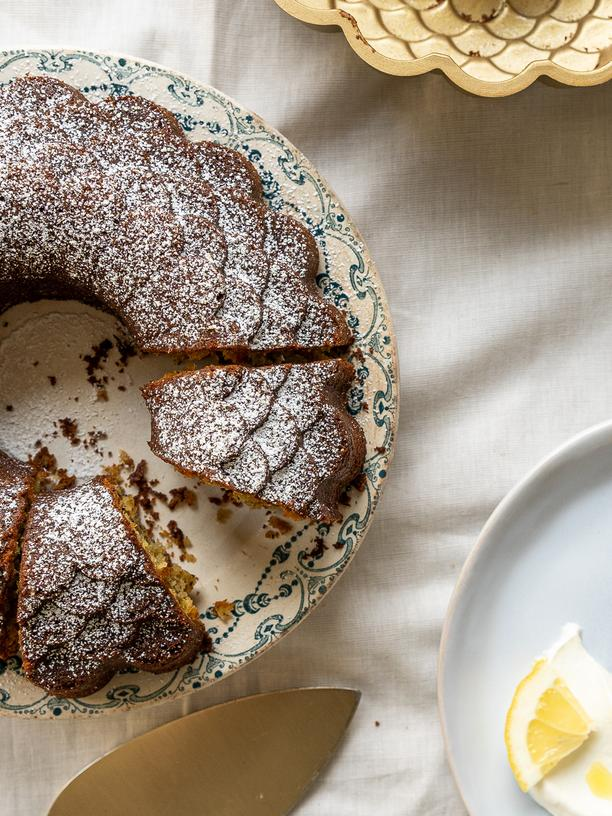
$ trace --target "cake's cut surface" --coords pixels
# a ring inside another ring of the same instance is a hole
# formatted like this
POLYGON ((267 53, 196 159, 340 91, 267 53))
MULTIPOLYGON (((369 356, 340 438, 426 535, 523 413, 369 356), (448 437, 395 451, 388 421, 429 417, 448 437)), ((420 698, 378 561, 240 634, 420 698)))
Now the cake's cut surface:
POLYGON ((232 151, 209 143, 191 145, 170 113, 143 100, 96 106, 74 89, 50 77, 26 77, 0 89, 0 309, 36 297, 77 297, 103 306, 121 318, 142 351, 201 353, 216 348, 269 351, 340 346, 352 338, 341 312, 321 298, 315 283, 319 255, 313 238, 294 218, 273 212, 261 203, 261 188, 252 165, 232 151))
POLYGON ((16 597, 17 563, 19 555, 20 539, 34 485, 34 474, 31 468, 0 451, 0 659, 5 659, 17 653, 17 640, 14 619, 16 597))
POLYGON ((278 505, 297 515, 325 522, 339 521, 338 499, 341 492, 362 470, 365 453, 365 439, 360 426, 348 413, 345 406, 347 389, 354 376, 353 366, 342 360, 328 360, 319 362, 252 367, 238 366, 212 366, 193 371, 167 376, 142 388, 152 419, 151 448, 156 455, 172 464, 182 472, 255 498, 263 503, 278 505))
POLYGON ((117 670, 130 667, 155 672, 172 670, 193 660, 200 650, 209 648, 209 640, 193 606, 184 596, 191 582, 188 576, 182 583, 176 573, 168 574, 169 565, 155 548, 147 555, 145 537, 131 519, 116 488, 105 479, 99 477, 84 485, 39 496, 33 504, 23 538, 18 613, 21 652, 24 671, 29 679, 49 692, 66 696, 87 695, 102 687, 117 670))

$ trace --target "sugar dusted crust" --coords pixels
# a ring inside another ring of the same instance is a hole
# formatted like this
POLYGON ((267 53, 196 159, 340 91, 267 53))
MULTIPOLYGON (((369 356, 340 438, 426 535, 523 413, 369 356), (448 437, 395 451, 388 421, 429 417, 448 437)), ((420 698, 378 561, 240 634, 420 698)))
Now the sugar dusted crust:
POLYGON ((140 98, 124 98, 100 106, 89 102, 80 92, 51 77, 25 77, 0 90, 0 308, 27 298, 72 296, 99 304, 122 319, 142 351, 200 353, 215 349, 293 350, 346 345, 352 338, 342 313, 322 298, 315 284, 319 253, 311 234, 292 217, 272 211, 261 202, 261 187, 254 167, 232 150, 209 143, 190 144, 169 112, 140 98))
POLYGON ((143 387, 142 391, 152 418, 151 448, 156 455, 172 464, 184 473, 233 490, 266 504, 277 505, 296 515, 328 523, 339 520, 338 499, 341 492, 361 471, 365 455, 365 438, 359 425, 347 412, 345 406, 346 393, 355 373, 352 365, 344 360, 329 360, 318 362, 255 367, 237 366, 212 366, 163 378, 143 387))
POLYGON ((24 672, 29 679, 49 692, 71 697, 90 694, 102 687, 118 670, 129 667, 158 673, 172 670, 194 659, 200 650, 211 648, 202 623, 188 614, 162 578, 163 570, 158 570, 142 545, 117 491, 106 479, 98 477, 83 486, 41 495, 34 501, 24 534, 18 607, 18 621, 24 672))

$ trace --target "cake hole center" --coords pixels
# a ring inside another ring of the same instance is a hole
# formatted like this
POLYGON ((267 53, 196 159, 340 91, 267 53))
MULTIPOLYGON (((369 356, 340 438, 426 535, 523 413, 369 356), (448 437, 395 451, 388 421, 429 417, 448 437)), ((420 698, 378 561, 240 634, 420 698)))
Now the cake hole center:
POLYGON ((0 317, 0 447, 20 459, 27 459, 45 447, 56 457, 58 465, 82 481, 98 474, 103 466, 113 464, 120 449, 128 450, 133 457, 148 454, 149 418, 138 388, 153 377, 158 377, 173 366, 173 361, 161 356, 138 356, 124 328, 113 316, 75 301, 42 301, 16 305, 0 317))

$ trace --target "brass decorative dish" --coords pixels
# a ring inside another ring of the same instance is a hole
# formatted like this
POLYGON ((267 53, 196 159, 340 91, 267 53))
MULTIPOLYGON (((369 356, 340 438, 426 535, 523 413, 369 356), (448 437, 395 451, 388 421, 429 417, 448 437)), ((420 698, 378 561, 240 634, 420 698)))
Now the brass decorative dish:
POLYGON ((368 63, 379 70, 394 75, 415 75, 438 69, 463 90, 482 96, 505 96, 521 91, 542 75, 565 85, 586 86, 602 83, 612 78, 612 0, 275 0, 279 6, 298 19, 312 24, 341 27, 352 48, 368 63))

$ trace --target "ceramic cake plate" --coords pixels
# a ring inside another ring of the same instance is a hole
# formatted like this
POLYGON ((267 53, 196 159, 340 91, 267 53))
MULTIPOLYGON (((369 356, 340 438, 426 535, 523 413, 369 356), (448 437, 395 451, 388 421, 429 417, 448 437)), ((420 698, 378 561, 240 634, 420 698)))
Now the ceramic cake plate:
POLYGON ((438 683, 440 713, 451 767, 470 816, 542 816, 543 810, 519 790, 508 763, 504 740, 504 721, 517 684, 529 673, 535 659, 557 641, 566 622, 581 625, 585 649, 608 670, 612 670, 612 640, 610 636, 610 588, 612 584, 612 421, 583 432, 556 450, 511 490, 490 517, 463 568, 448 610, 441 643, 438 683))
POLYGON ((612 0, 276 0, 278 5, 296 18, 311 24, 340 27, 349 43, 359 56, 375 68, 390 74, 412 76, 435 70, 443 73, 461 89, 482 96, 507 96, 525 88, 539 77, 547 77, 565 85, 584 86, 599 84, 612 78, 612 0))
MULTIPOLYGON (((191 139, 213 139, 241 151, 255 164, 261 176, 268 206, 293 214, 308 227, 318 242, 321 260, 318 281, 325 296, 345 310, 357 340, 350 356, 358 372, 349 397, 349 409, 363 427, 368 442, 363 485, 349 491, 342 522, 330 527, 302 521, 285 524, 278 514, 222 502, 220 491, 190 482, 153 456, 149 448, 149 418, 138 386, 180 365, 164 356, 136 356, 123 363, 118 351, 122 328, 111 316, 73 301, 22 304, 4 313, 0 327, 0 447, 23 459, 44 445, 57 457, 58 463, 85 479, 118 462, 121 449, 136 461, 147 460, 149 479, 159 479, 156 489, 164 492, 187 485, 195 489, 198 505, 177 509, 173 516, 192 544, 185 567, 199 576, 198 608, 213 640, 213 652, 200 657, 194 664, 164 675, 130 672, 119 674, 101 691, 84 699, 68 700, 49 696, 24 679, 18 658, 0 664, 0 713, 28 717, 93 715, 147 705, 182 696, 239 670, 293 630, 329 592, 354 557, 373 518, 393 452, 398 413, 398 372, 394 335, 381 281, 358 231, 330 188, 300 151, 258 117, 218 91, 165 68, 124 56, 67 50, 14 50, 0 53, 0 84, 29 73, 56 77, 76 87, 94 101, 109 95, 138 94, 171 109, 191 139), (110 339, 114 345, 92 372, 86 359, 102 341, 110 339), (59 420, 67 417, 77 422, 78 442, 63 435, 59 420), (107 400, 100 401, 100 385, 107 400)), ((159 530, 169 521, 164 506, 160 506, 159 530)))

